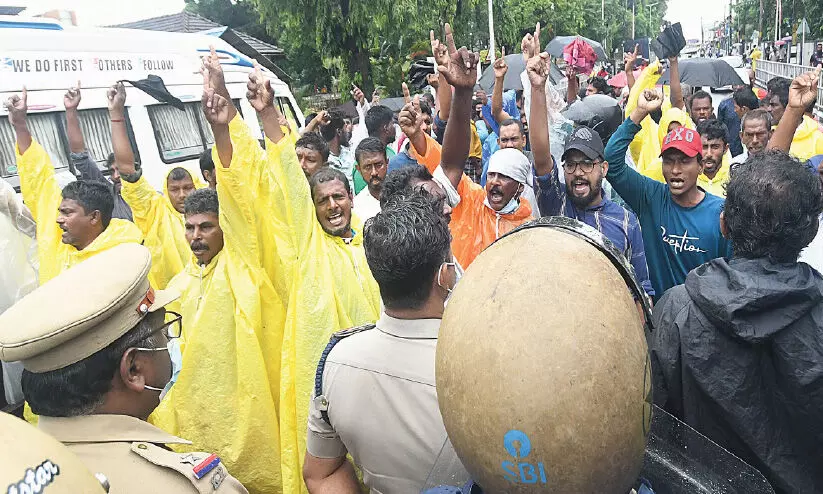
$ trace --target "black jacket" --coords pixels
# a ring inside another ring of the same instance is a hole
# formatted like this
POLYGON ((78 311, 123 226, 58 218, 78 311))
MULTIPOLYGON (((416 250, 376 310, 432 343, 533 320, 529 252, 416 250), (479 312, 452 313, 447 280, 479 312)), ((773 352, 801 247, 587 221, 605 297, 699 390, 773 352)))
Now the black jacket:
POLYGON ((823 277, 804 263, 776 264, 764 259, 717 259, 691 270, 684 285, 674 287, 665 294, 654 309, 655 332, 649 338, 654 374, 654 402, 761 471, 778 493, 823 493, 823 277))

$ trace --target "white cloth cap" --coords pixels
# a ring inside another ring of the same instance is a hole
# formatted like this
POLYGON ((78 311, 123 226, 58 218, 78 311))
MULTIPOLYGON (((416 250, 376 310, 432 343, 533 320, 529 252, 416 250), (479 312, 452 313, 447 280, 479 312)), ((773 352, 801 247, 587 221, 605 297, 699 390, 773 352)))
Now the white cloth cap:
POLYGON ((514 148, 507 148, 496 151, 490 158, 487 173, 499 173, 508 177, 524 185, 528 185, 528 179, 531 172, 531 166, 529 161, 525 154, 519 150, 514 148))

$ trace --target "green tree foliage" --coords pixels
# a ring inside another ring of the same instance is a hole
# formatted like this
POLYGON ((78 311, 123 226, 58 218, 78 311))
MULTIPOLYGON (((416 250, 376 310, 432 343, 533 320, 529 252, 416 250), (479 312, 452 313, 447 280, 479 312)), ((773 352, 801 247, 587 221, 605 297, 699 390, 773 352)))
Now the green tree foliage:
MULTIPOLYGON (((761 3, 763 8, 762 25, 763 29, 761 35, 761 40, 775 40, 775 22, 776 0, 739 0, 734 7, 734 21, 735 31, 740 34, 741 39, 750 40, 754 30, 760 30, 760 9, 761 3)), ((794 34, 802 18, 806 17, 811 33, 807 36, 807 40, 823 39, 823 3, 819 0, 782 0, 783 16, 783 21, 780 28, 780 37, 794 34)))
MULTIPOLYGON (((345 94, 354 82, 368 92, 375 86, 385 86, 389 95, 399 94, 401 83, 413 57, 429 55, 428 33, 431 29, 440 34, 445 21, 452 24, 458 42, 478 51, 489 49, 487 0, 186 0, 189 8, 206 17, 275 44, 285 50, 287 61, 277 63, 309 90, 325 86, 345 94)), ((605 22, 601 17, 601 0, 493 0, 495 32, 498 53, 502 44, 508 53, 519 51, 521 36, 534 29, 535 21, 543 24, 543 45, 556 35, 580 34, 599 41, 607 40, 606 48, 609 53, 631 34, 631 0, 604 0, 605 22)), ((636 14, 636 37, 657 35, 666 7, 666 0, 659 0, 651 12, 638 0, 636 14)))

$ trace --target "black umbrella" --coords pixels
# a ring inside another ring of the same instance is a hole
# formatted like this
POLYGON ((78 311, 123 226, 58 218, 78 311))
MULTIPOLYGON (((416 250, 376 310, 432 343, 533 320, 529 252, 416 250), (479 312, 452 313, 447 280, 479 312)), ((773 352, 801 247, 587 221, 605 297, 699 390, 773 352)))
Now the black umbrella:
POLYGON ((593 49, 599 61, 607 61, 608 57, 600 43, 591 39, 577 35, 578 36, 558 36, 551 40, 546 46, 545 51, 551 55, 558 58, 563 58, 563 49, 576 39, 581 39, 590 45, 593 49))
MULTIPOLYGON (((740 85, 744 85, 743 81, 731 65, 723 59, 700 58, 692 58, 679 60, 679 70, 681 83, 690 85, 694 87, 704 86, 717 87, 740 85)), ((657 84, 670 84, 670 72, 666 71, 659 80, 657 84)))
MULTIPOLYGON (((512 54, 504 56, 509 69, 504 79, 504 90, 523 90, 520 74, 525 70, 525 63, 522 54, 512 54)), ((486 91, 490 93, 493 89, 495 84, 495 79, 493 67, 491 65, 484 70, 478 84, 486 91)), ((549 80, 552 84, 556 84, 565 77, 562 72, 552 61, 550 67, 549 80)))
POLYGON ((167 89, 161 77, 151 74, 145 79, 135 81, 127 80, 123 80, 118 82, 127 82, 151 96, 160 102, 167 103, 181 110, 185 109, 182 101, 171 94, 167 89))
POLYGON ((614 132, 623 121, 622 114, 618 101, 609 96, 601 94, 592 94, 580 100, 576 101, 567 108, 561 112, 566 118, 572 121, 577 125, 584 125, 591 128, 597 132, 605 144, 614 132))

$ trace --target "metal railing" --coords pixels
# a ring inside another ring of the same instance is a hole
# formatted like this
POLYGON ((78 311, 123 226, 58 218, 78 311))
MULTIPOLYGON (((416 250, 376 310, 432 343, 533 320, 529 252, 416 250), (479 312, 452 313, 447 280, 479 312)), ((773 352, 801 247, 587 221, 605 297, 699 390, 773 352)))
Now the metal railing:
MULTIPOLYGON (((760 60, 756 61, 756 69, 755 74, 756 84, 760 87, 765 88, 768 81, 775 77, 783 77, 788 79, 792 79, 803 73, 810 71, 811 67, 802 65, 760 60)), ((821 74, 821 80, 818 86, 818 96, 815 110, 818 115, 823 115, 823 74, 821 74)))

